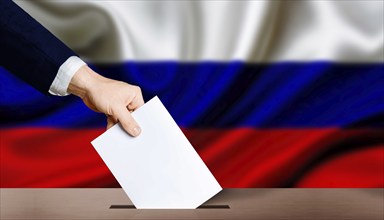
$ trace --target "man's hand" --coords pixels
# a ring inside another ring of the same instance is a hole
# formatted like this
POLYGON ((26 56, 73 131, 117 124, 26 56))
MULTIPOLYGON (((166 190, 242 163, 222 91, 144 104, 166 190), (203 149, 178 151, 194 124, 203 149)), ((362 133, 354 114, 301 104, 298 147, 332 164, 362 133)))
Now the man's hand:
POLYGON ((141 129, 130 113, 144 104, 142 94, 140 88, 123 82, 106 78, 98 74, 87 66, 83 66, 76 72, 71 81, 68 88, 68 92, 69 92, 80 97, 87 106, 94 111, 106 114, 107 118, 107 129, 114 125, 115 123, 120 122, 122 126, 126 131, 128 133, 133 136, 137 136, 141 133, 141 129))

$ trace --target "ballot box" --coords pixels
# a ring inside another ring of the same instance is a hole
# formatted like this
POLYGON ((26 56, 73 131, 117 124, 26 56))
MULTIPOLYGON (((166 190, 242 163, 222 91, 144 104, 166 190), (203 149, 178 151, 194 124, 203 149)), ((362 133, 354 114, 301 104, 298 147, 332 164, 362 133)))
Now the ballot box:
POLYGON ((58 189, 3 189, 1 191, 0 216, 2 220, 15 219, 48 219, 52 220, 59 219, 106 219, 110 220, 115 219, 234 219, 293 219, 297 220, 304 219, 330 219, 383 220, 383 198, 384 192, 382 188, 378 189, 311 189, 289 188, 267 189, 225 189, 197 209, 136 209, 132 204, 122 189, 117 188, 89 189, 62 188, 58 189))

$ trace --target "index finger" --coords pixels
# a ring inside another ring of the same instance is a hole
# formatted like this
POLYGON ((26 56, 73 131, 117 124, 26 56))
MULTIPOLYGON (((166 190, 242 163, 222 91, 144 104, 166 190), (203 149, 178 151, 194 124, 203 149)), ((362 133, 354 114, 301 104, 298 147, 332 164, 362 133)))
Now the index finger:
POLYGON ((141 92, 137 94, 134 98, 128 105, 129 106, 127 106, 129 110, 133 110, 133 111, 137 109, 143 105, 144 105, 144 102, 141 92))

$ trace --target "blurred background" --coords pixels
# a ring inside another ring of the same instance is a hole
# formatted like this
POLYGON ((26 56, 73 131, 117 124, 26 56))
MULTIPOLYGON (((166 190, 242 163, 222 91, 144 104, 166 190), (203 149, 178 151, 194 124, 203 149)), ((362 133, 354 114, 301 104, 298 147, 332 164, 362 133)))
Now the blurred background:
MULTIPOLYGON (((206 164, 223 187, 384 187, 384 2, 371 1, 146 1, 14 1, 65 43, 100 74, 140 86, 146 102, 156 94, 161 99, 206 164)), ((105 131, 106 119, 104 115, 93 112, 86 107, 79 98, 72 96, 61 97, 45 96, 0 67, 0 187, 119 187, 119 185, 89 142, 105 131)))

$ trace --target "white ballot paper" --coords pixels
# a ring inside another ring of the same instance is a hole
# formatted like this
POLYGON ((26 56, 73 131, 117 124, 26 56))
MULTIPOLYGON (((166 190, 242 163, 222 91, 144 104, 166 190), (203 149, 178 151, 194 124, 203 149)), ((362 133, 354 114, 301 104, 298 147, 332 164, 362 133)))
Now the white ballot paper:
POLYGON ((137 137, 130 137, 118 123, 91 142, 93 146, 106 164, 131 200, 137 209, 192 209, 196 208, 222 190, 221 187, 185 136, 161 102, 157 96, 132 113, 132 115, 141 127, 142 133, 137 137))

